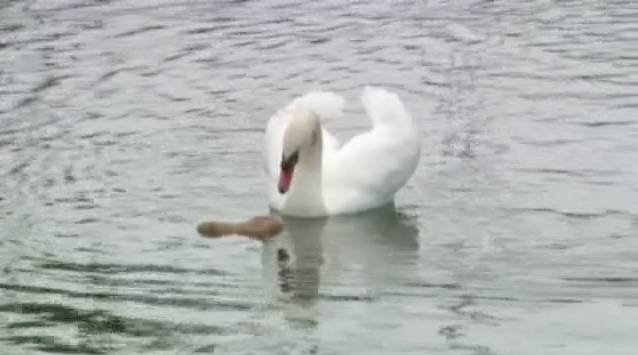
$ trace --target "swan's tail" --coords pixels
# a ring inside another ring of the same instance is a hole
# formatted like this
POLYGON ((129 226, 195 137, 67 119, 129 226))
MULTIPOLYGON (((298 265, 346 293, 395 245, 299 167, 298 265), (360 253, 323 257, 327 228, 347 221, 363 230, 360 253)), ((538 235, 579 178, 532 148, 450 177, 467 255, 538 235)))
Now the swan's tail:
POLYGON ((397 95, 384 89, 375 87, 365 86, 361 99, 363 105, 368 115, 371 119, 375 127, 379 126, 388 125, 410 128, 413 126, 412 119, 410 115, 397 95))

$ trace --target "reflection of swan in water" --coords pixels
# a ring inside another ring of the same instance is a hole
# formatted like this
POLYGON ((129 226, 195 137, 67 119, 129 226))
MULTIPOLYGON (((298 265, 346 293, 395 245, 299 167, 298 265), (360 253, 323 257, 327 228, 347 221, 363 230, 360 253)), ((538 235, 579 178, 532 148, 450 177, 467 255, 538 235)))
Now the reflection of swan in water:
POLYGON ((416 258, 418 245, 417 236, 418 232, 415 221, 395 211, 393 206, 386 207, 355 215, 316 219, 284 218, 285 230, 279 237, 265 242, 262 257, 266 282, 272 292, 290 297, 294 301, 309 305, 326 292, 320 292, 320 279, 323 277, 339 284, 353 282, 359 284, 363 281, 371 287, 375 286, 369 283, 373 280, 395 279, 402 276, 393 273, 401 271, 392 266, 416 258), (357 272, 353 281, 346 280, 353 274, 346 271, 354 268, 362 270, 365 279, 361 281, 361 275, 357 272))

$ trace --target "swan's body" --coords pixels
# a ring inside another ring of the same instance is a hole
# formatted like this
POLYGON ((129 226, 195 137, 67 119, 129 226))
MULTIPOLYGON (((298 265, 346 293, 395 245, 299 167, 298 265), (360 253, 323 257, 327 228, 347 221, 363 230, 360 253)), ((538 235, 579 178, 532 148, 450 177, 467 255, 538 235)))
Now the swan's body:
POLYGON ((266 168, 269 179, 269 202, 271 207, 285 215, 312 217, 352 213, 370 209, 392 202, 395 194, 408 180, 416 168, 420 154, 420 136, 412 118, 396 95, 385 90, 367 87, 362 96, 363 105, 372 122, 372 127, 369 131, 359 134, 339 148, 337 140, 321 125, 321 118, 340 117, 344 100, 334 93, 322 92, 313 92, 297 98, 271 118, 267 126, 265 140, 266 168))

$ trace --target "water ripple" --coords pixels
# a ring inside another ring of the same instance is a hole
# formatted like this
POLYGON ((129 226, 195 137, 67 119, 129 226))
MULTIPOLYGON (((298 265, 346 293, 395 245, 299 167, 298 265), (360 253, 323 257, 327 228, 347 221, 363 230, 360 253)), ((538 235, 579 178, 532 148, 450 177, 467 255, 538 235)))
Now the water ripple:
POLYGON ((546 352, 582 353, 582 349, 603 349, 609 353, 631 353, 635 347, 636 290, 637 202, 636 130, 637 7, 634 1, 593 2, 391 1, 131 1, 37 0, 0 2, 0 193, 0 313, 0 347, 7 352, 96 353, 283 353, 344 353, 479 353, 546 352), (202 218, 239 219, 268 212, 261 169, 260 138, 269 116, 296 95, 314 89, 334 90, 347 97, 346 118, 325 123, 342 139, 370 126, 358 99, 362 85, 379 84, 397 91, 421 126, 424 148, 418 171, 396 200, 403 217, 376 214, 333 220, 325 225, 308 222, 295 237, 262 244, 245 239, 201 240, 193 228, 202 218), (283 267, 276 258, 277 247, 302 255, 283 267))

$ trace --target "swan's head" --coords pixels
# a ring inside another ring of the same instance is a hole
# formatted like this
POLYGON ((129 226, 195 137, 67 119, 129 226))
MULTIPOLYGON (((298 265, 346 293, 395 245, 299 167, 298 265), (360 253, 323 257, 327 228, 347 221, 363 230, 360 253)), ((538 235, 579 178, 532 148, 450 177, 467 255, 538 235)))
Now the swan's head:
POLYGON ((313 149, 317 147, 320 140, 320 136, 321 129, 319 117, 313 112, 298 104, 292 113, 292 117, 284 132, 281 165, 281 169, 278 187, 279 192, 283 194, 287 192, 291 185, 295 169, 299 162, 308 159, 308 155, 313 149))

